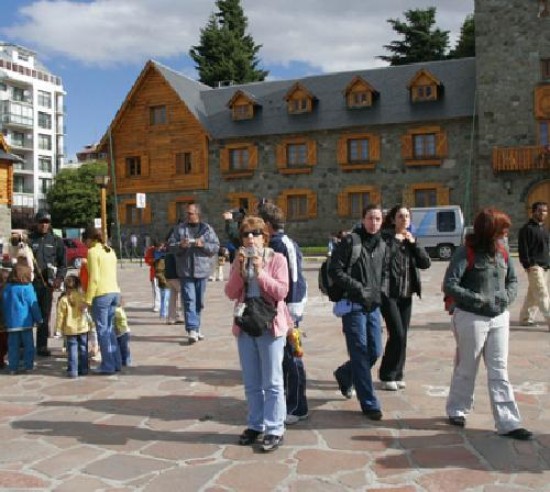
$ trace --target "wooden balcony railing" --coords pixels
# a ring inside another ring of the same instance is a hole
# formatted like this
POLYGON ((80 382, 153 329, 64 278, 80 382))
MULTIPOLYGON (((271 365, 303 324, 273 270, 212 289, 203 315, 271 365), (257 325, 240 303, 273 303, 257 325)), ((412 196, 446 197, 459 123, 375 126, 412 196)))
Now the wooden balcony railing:
POLYGON ((493 171, 497 172, 508 171, 522 171, 545 170, 550 170, 550 146, 531 146, 527 147, 497 147, 493 148, 492 159, 492 163, 493 171))

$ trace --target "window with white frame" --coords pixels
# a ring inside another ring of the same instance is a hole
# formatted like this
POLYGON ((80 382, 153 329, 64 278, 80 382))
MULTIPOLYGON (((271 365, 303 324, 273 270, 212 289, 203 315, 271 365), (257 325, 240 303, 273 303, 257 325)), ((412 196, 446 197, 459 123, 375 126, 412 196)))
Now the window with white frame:
POLYGON ((52 150, 52 139, 50 135, 38 134, 38 148, 41 150, 52 150))

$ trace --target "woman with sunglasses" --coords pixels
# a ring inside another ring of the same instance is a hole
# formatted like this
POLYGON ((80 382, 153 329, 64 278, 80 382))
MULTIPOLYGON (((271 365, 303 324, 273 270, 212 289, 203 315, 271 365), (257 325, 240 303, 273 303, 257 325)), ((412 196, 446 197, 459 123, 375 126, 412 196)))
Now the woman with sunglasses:
POLYGON ((248 408, 247 427, 239 438, 239 445, 252 445, 262 437, 262 449, 267 452, 277 449, 283 440, 286 411, 282 365, 285 342, 287 333, 292 326, 292 321, 284 300, 288 291, 288 266, 284 256, 267 247, 269 236, 267 226, 260 217, 248 216, 243 221, 240 228, 242 246, 237 252, 224 293, 234 301, 236 310, 248 299, 260 297, 269 304, 276 307, 276 313, 270 328, 258 336, 251 336, 234 323, 232 330, 237 339, 238 350, 248 408))

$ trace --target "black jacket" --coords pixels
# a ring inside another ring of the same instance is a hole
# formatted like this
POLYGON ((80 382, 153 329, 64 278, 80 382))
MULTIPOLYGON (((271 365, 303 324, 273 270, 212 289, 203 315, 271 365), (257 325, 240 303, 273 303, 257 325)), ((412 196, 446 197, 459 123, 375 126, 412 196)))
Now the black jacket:
POLYGON ((57 269, 55 277, 60 279, 64 279, 67 271, 66 256, 65 247, 61 238, 57 237, 51 232, 42 235, 35 231, 29 236, 28 240, 29 244, 32 249, 36 262, 35 269, 38 269, 40 273, 36 272, 34 283, 38 282, 47 281, 49 277, 47 270, 49 265, 57 269))
POLYGON ((394 298, 402 297, 393 290, 391 286, 399 285, 399 281, 398 276, 405 274, 400 271, 394 260, 397 251, 400 247, 402 253, 408 256, 411 292, 416 294, 421 298, 421 281, 419 269, 428 269, 431 265, 431 261, 429 256, 425 249, 416 240, 413 244, 407 240, 401 241, 396 240, 394 232, 384 231, 382 236, 387 245, 386 264, 385 268, 386 274, 384 278, 383 292, 386 296, 394 298))
POLYGON ((543 223, 541 226, 537 221, 531 219, 520 229, 518 237, 519 258, 522 265, 525 269, 538 265, 546 269, 549 269, 549 236, 550 234, 543 223))
POLYGON ((351 235, 344 237, 332 252, 330 264, 328 273, 336 285, 342 288, 350 301, 362 304, 367 311, 371 311, 380 305, 383 276, 383 271, 386 246, 379 233, 374 235, 367 233, 365 229, 362 227, 353 231, 359 234, 362 244, 360 258, 354 263, 348 275, 348 264, 352 250, 352 239, 351 235))

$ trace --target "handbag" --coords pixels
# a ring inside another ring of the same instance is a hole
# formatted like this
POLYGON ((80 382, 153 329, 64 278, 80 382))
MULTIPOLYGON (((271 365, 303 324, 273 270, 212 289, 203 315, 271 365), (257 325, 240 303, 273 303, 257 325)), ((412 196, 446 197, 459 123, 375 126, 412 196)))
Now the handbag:
POLYGON ((276 308, 261 297, 254 297, 246 299, 244 310, 240 316, 235 316, 235 322, 244 332, 253 337, 259 337, 264 333, 271 329, 277 311, 276 308))

